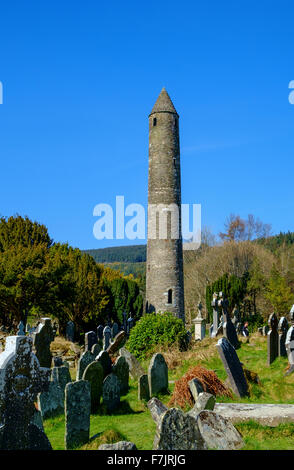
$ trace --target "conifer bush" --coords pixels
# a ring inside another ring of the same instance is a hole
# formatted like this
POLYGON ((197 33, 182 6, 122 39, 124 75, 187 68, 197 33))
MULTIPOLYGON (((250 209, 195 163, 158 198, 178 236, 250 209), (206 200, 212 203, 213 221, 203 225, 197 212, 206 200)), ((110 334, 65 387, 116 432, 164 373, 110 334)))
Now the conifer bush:
POLYGON ((169 312, 163 313, 149 313, 144 315, 131 330, 128 342, 126 348, 138 358, 143 359, 150 355, 159 347, 168 348, 174 345, 178 346, 180 349, 185 347, 187 334, 183 321, 169 312))

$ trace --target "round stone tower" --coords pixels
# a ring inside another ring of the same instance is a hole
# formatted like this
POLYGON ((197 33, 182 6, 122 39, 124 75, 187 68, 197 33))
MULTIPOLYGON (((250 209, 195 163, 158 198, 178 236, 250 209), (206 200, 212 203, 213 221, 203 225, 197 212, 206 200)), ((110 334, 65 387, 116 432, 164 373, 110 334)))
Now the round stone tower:
POLYGON ((165 88, 163 88, 149 116, 149 164, 148 187, 148 229, 146 273, 146 311, 164 312, 169 311, 185 322, 184 302, 183 255, 181 225, 181 188, 180 165, 179 126, 179 116, 165 88))

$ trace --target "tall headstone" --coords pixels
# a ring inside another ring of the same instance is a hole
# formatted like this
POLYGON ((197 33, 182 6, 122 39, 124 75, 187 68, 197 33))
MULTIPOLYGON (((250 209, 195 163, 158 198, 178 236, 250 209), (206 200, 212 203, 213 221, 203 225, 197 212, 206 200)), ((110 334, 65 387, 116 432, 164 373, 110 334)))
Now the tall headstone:
POLYGON ((104 379, 103 386, 103 402, 106 406, 107 412, 110 413, 114 411, 119 407, 120 401, 120 388, 118 378, 115 374, 111 373, 104 379))
POLYGON ((49 382, 50 370, 41 367, 37 358, 32 352, 32 338, 24 336, 11 336, 6 338, 5 350, 0 355, 0 413, 2 425, 0 429, 0 448, 3 450, 30 450, 34 449, 45 450, 51 450, 51 445, 47 437, 42 430, 31 422, 35 413, 35 404, 38 393, 48 390, 49 382))
POLYGON ((289 326, 286 317, 281 317, 278 325, 279 339, 279 348, 278 352, 279 356, 287 356, 287 353, 285 345, 286 337, 289 326))
POLYGON ((52 355, 50 349, 50 343, 54 340, 54 336, 51 322, 51 318, 42 318, 36 330, 33 334, 33 344, 35 349, 35 353, 39 361, 41 367, 45 367, 49 368, 51 367, 52 355))
POLYGON ((150 400, 150 394, 149 390, 148 375, 146 374, 144 374, 140 376, 138 380, 138 399, 141 400, 146 400, 146 401, 150 400))
POLYGON ((194 325, 195 333, 195 341, 200 340, 200 341, 205 337, 206 327, 206 322, 204 318, 202 316, 202 306, 201 301, 198 305, 198 314, 196 318, 192 321, 194 325))
POLYGON ((92 351, 87 351, 83 353, 78 361, 77 368, 77 373, 76 380, 82 380, 82 377, 85 370, 88 365, 95 360, 95 356, 90 352, 92 351))
POLYGON ((234 348, 231 344, 227 339, 223 337, 218 342, 216 346, 223 364, 228 376, 233 392, 239 397, 243 397, 248 395, 248 385, 244 373, 243 369, 236 352, 234 348))
POLYGON ((285 345, 288 357, 288 360, 290 368, 287 371, 285 375, 288 375, 294 371, 294 327, 292 323, 292 326, 288 329, 286 337, 285 345))
POLYGON ((111 336, 113 340, 115 337, 119 332, 119 327, 117 323, 115 321, 114 323, 111 330, 111 336))
POLYGON ((221 295, 221 299, 220 297, 218 304, 220 308, 221 306, 223 313, 223 333, 224 335, 236 350, 237 349, 239 348, 239 342, 236 330, 231 320, 228 310, 228 300, 221 295))
POLYGON ((66 450, 74 449, 88 442, 89 441, 90 423, 91 399, 90 382, 83 380, 79 380, 79 381, 68 383, 65 389, 65 446, 66 450))
POLYGON ((156 352, 151 359, 150 364, 148 370, 148 379, 150 395, 152 397, 158 393, 167 391, 168 387, 168 368, 164 358, 162 354, 156 352))
POLYGON ((275 313, 272 313, 269 318, 268 322, 270 329, 270 330, 267 335, 267 364, 269 365, 278 357, 279 351, 279 342, 278 325, 278 321, 277 317, 275 313))
POLYGON ((94 331, 90 331, 85 334, 85 352, 87 351, 91 351, 93 345, 97 344, 97 336, 95 332, 94 331))
POLYGON ((126 360, 123 356, 119 356, 116 360, 112 368, 113 373, 118 377, 120 388, 120 394, 122 395, 128 392, 129 386, 129 366, 126 360))
POLYGON ((100 363, 104 371, 104 377, 111 373, 112 369, 112 362, 108 353, 106 352, 108 351, 101 351, 95 359, 97 361, 100 363))
POLYGON ((91 392, 91 412, 94 413, 96 412, 98 408, 100 403, 100 399, 102 395, 103 382, 104 378, 104 371, 102 366, 99 362, 95 361, 90 364, 86 368, 83 375, 83 380, 90 382, 91 392))
POLYGON ((213 293, 213 298, 211 304, 211 305, 213 309, 213 327, 211 333, 211 337, 216 337, 218 328, 219 326, 219 320, 218 301, 218 295, 217 293, 213 293))
POLYGON ((68 366, 62 365, 64 366, 57 367, 53 367, 51 373, 51 380, 59 385, 64 395, 65 386, 72 381, 68 366))
POLYGON ((103 340, 103 333, 104 327, 101 325, 100 324, 97 328, 97 336, 98 340, 103 340))
POLYGON ((111 328, 108 326, 106 326, 103 331, 103 350, 106 351, 110 345, 111 339, 111 328))
POLYGON ((75 326, 74 322, 70 321, 68 321, 66 327, 66 339, 71 342, 74 342, 75 338, 75 326))

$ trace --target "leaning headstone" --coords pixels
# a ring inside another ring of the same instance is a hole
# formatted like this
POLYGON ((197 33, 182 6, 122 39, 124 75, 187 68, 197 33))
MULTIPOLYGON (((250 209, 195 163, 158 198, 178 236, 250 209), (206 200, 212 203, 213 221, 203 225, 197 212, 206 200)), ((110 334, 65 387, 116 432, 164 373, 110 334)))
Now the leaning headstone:
POLYGON ((153 446, 153 450, 173 450, 171 451, 179 450, 183 451, 188 450, 201 450, 208 449, 199 431, 196 421, 193 417, 183 413, 180 409, 172 408, 163 413, 157 426, 156 433, 153 446))
POLYGON ((103 340, 103 331, 104 327, 101 325, 100 324, 97 328, 97 336, 98 340, 103 340))
POLYGON ((215 396, 209 393, 205 392, 201 392, 198 396, 193 409, 189 412, 188 413, 192 415, 194 409, 195 409, 194 414, 197 409, 197 413, 199 413, 199 411, 206 410, 213 410, 216 402, 216 400, 215 396))
POLYGON ((68 383, 72 381, 68 366, 62 365, 64 366, 57 367, 53 367, 52 369, 51 376, 51 380, 57 383, 61 389, 63 393, 67 384, 68 383))
POLYGON ((159 424, 161 416, 169 409, 159 400, 155 396, 148 401, 147 406, 151 414, 152 419, 158 424, 159 424))
POLYGON ((89 441, 90 421, 91 401, 90 382, 83 380, 78 381, 67 384, 65 390, 65 447, 67 450, 76 448, 88 442, 89 441))
POLYGON ((242 448, 245 444, 240 434, 233 425, 230 420, 210 410, 204 410, 199 413, 196 419, 196 422, 202 437, 209 449, 226 450, 236 450, 242 448))
POLYGON ((288 330, 287 332, 285 344, 286 349, 288 358, 289 365, 290 367, 284 375, 288 375, 294 371, 294 326, 291 326, 288 330))
POLYGON ((103 331, 103 350, 106 351, 110 345, 111 339, 111 328, 108 326, 106 326, 103 331))
POLYGON ((225 369, 227 373, 230 384, 234 393, 239 397, 243 397, 248 395, 248 385, 244 373, 243 369, 236 352, 234 348, 226 338, 221 338, 218 342, 216 346, 225 369))
POLYGON ((87 366, 95 360, 95 356, 89 351, 87 351, 83 353, 78 361, 77 369, 77 373, 76 380, 82 380, 82 377, 85 370, 87 366))
POLYGON ((95 332, 94 331, 90 331, 85 334, 85 352, 87 351, 91 351, 93 345, 97 344, 97 336, 95 332))
POLYGON ((200 393, 204 392, 203 386, 201 382, 196 378, 193 378, 193 379, 189 381, 189 388, 195 402, 196 402, 200 393))
POLYGON ((267 335, 267 364, 269 365, 278 357, 279 349, 279 342, 278 325, 278 321, 277 317, 275 313, 272 313, 269 318, 268 322, 270 327, 270 330, 267 335))
POLYGON ((40 366, 49 368, 51 367, 52 355, 50 349, 50 343, 54 340, 54 336, 50 318, 42 318, 36 330, 33 334, 33 344, 35 349, 35 353, 39 361, 40 366))
POLYGON ((124 356, 129 365, 130 376, 131 375, 134 380, 138 379, 141 375, 145 374, 145 372, 139 361, 124 347, 119 350, 119 355, 124 356))
POLYGON ((140 376, 138 380, 138 399, 140 400, 144 400, 148 401, 150 398, 149 386, 148 379, 148 375, 146 374, 144 374, 140 376))
POLYGON ((114 411, 119 407, 120 401, 120 388, 118 379, 116 375, 112 373, 111 373, 104 379, 103 386, 103 402, 106 406, 107 412, 110 413, 114 411))
POLYGON ((38 407, 41 413, 42 419, 47 419, 64 413, 64 393, 60 386, 55 382, 51 381, 49 384, 49 390, 38 394, 38 407))
POLYGON ((114 354, 120 348, 124 341, 126 336, 126 334, 123 329, 116 335, 107 350, 107 351, 110 355, 114 354))
POLYGON ((30 450, 34 449, 45 450, 51 450, 51 445, 45 433, 37 426, 31 422, 35 413, 35 404, 38 393, 48 390, 49 382, 50 370, 45 368, 40 367, 38 359, 32 352, 32 338, 24 336, 11 336, 6 338, 5 350, 0 355, 0 399, 1 415, 0 440, 0 449, 5 450, 30 450))
POLYGON ((67 341, 74 342, 75 338, 75 326, 74 322, 70 321, 68 321, 66 327, 66 337, 67 341))
POLYGON ((160 392, 165 392, 168 388, 168 368, 164 358, 162 354, 157 353, 152 356, 148 370, 148 378, 150 395, 151 397, 155 395, 160 392))
POLYGON ((107 351, 101 351, 98 355, 95 360, 99 362, 102 366, 104 373, 104 377, 105 377, 111 373, 112 369, 112 362, 107 351))
POLYGON ((137 450, 137 449, 136 445, 132 442, 128 441, 121 441, 111 444, 103 444, 99 446, 98 450, 137 450))
POLYGON ((18 328, 17 335, 20 336, 25 336, 25 327, 23 322, 22 321, 18 324, 18 328))
POLYGON ((281 356, 287 356, 287 353, 285 345, 286 337, 289 326, 286 317, 281 317, 278 326, 279 338, 279 342, 278 355, 281 356))
POLYGON ((116 360, 112 368, 112 372, 118 377, 120 388, 120 394, 122 395, 127 393, 129 388, 129 366, 126 360, 123 356, 119 356, 116 360))
POLYGON ((96 412, 100 404, 100 400, 102 395, 103 382, 104 376, 104 371, 102 366, 99 362, 95 361, 88 365, 84 372, 83 376, 83 380, 89 381, 91 388, 91 412, 94 413, 96 412))

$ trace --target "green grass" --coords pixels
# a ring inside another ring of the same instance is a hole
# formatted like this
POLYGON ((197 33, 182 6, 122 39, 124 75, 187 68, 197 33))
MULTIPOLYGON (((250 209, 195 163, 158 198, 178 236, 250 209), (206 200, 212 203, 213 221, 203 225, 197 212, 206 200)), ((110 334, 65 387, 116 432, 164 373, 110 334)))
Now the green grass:
MULTIPOLYGON (((102 406, 97 414, 91 415, 90 436, 98 435, 98 437, 82 448, 95 449, 102 443, 113 442, 119 440, 126 440, 134 442, 139 450, 148 450, 152 449, 156 426, 145 403, 137 400, 137 381, 130 380, 130 389, 128 394, 121 398, 121 404, 119 410, 111 415, 106 415, 102 406)), ((250 337, 249 343, 243 342, 237 353, 245 368, 257 373, 262 385, 250 384, 250 397, 241 399, 235 396, 233 400, 222 397, 217 397, 218 402, 230 401, 248 403, 294 403, 294 374, 285 377, 284 372, 288 363, 287 358, 277 358, 271 365, 267 367, 267 347, 266 338, 255 335, 250 337)), ((195 344, 192 350, 180 353, 176 351, 166 353, 166 358, 172 364, 169 369, 169 380, 176 380, 182 377, 191 366, 200 365, 208 369, 214 370, 219 378, 224 381, 227 377, 224 368, 215 347, 217 340, 208 338, 201 343, 195 344)), ((244 450, 255 450, 294 449, 294 423, 287 423, 274 427, 263 426, 252 421, 235 425, 241 433, 246 444, 244 450)), ((54 449, 64 449, 64 416, 44 421, 45 431, 54 449)), ((170 394, 158 396, 167 405, 175 384, 170 384, 170 394)), ((147 370, 149 360, 142 362, 143 367, 147 370)))

